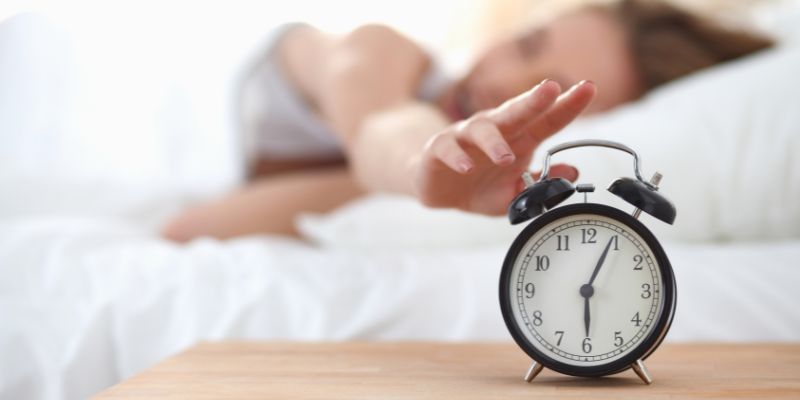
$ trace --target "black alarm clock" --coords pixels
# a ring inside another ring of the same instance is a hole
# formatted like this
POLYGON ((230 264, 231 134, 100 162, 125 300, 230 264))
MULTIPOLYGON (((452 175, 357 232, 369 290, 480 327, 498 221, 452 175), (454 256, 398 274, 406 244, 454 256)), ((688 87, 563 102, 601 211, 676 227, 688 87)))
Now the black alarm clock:
POLYGON ((601 140, 582 140, 562 144, 548 150, 540 179, 535 183, 528 173, 523 176, 527 187, 509 204, 508 215, 511 223, 516 224, 533 219, 514 241, 505 258, 500 278, 499 295, 503 318, 514 340, 534 360, 524 377, 529 383, 545 367, 563 374, 585 377, 596 377, 619 373, 630 368, 648 385, 652 380, 643 362, 660 344, 670 328, 676 305, 676 283, 668 257, 657 239, 639 219, 641 210, 670 225, 675 221, 676 207, 657 190, 662 176, 657 172, 649 182, 640 175, 640 158, 631 148, 619 143, 601 140), (588 193, 595 191, 592 184, 574 185, 565 179, 549 177, 550 157, 561 151, 583 146, 596 146, 620 150, 633 155, 635 178, 619 178, 609 186, 608 190, 634 206, 634 211, 629 213, 607 205, 588 202, 588 193), (584 203, 556 206, 577 192, 584 194, 584 203))

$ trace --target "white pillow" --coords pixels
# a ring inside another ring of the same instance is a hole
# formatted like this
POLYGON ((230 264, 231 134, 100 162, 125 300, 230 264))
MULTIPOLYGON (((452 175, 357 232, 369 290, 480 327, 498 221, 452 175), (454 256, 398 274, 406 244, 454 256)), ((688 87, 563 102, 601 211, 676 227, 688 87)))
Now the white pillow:
MULTIPOLYGON (((800 81, 795 73, 800 70, 800 48, 780 47, 698 73, 660 88, 639 101, 598 116, 580 120, 546 142, 537 151, 531 168, 541 169, 542 154, 555 144, 575 139, 600 138, 622 142, 634 148, 642 157, 645 179, 657 170, 665 174, 660 190, 675 203, 678 212, 675 225, 670 227, 648 216, 641 219, 661 237, 683 240, 763 239, 800 237, 800 113, 800 81)), ((366 199, 326 216, 304 216, 299 227, 305 235, 322 243, 366 247, 403 244, 429 246, 494 242, 506 244, 516 231, 501 218, 489 219, 476 217, 453 211, 428 210, 413 204, 413 200, 381 196, 366 199)), ((574 149, 554 156, 554 162, 572 162, 582 172, 578 182, 592 182, 598 188, 589 201, 605 202, 626 209, 633 208, 604 190, 616 177, 633 175, 632 158, 625 153, 604 149, 574 149)), ((570 202, 581 201, 583 196, 574 195, 570 202)))
MULTIPOLYGON (((689 240, 710 239, 768 239, 800 236, 800 163, 795 159, 800 152, 800 104, 797 100, 800 84, 796 74, 800 67, 800 48, 777 48, 699 73, 661 88, 640 101, 608 113, 580 121, 545 143, 537 151, 533 167, 539 168, 542 154, 554 144, 569 140, 588 138, 601 138, 619 141, 632 147, 643 157, 643 173, 646 179, 657 169, 663 173, 662 192, 676 204, 678 215, 674 227, 668 228, 659 222, 650 225, 663 236, 689 240)), ((619 175, 632 176, 632 159, 623 153, 603 150, 576 150, 555 156, 554 161, 574 162, 581 171, 581 181, 587 179, 604 188, 619 175)), ((603 200, 617 200, 607 193, 603 200)))

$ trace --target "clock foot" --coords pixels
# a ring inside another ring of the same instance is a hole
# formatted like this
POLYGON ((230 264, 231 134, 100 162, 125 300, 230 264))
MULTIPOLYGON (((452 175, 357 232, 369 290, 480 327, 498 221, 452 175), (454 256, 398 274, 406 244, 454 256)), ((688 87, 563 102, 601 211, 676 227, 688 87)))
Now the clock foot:
POLYGON ((636 362, 631 365, 632 368, 637 375, 645 384, 650 385, 653 381, 644 363, 640 360, 636 360, 636 362))
POLYGON ((543 368, 542 364, 539 363, 535 361, 533 361, 530 367, 526 373, 524 377, 524 378, 526 382, 530 382, 541 372, 543 368))

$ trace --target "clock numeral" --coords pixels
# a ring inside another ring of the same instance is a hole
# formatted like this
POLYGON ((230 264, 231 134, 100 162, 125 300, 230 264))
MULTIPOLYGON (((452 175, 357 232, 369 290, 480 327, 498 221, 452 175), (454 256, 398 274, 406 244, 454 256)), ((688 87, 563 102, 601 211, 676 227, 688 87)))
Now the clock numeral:
POLYGON ((564 332, 565 331, 555 331, 555 335, 558 336, 557 343, 555 344, 559 347, 561 343, 563 338, 564 332))
POLYGON ((621 331, 615 331, 614 334, 614 344, 616 347, 620 347, 624 342, 623 338, 619 335, 621 335, 621 331))
POLYGON ((548 270, 550 265, 550 261, 549 257, 545 255, 541 256, 537 255, 536 258, 536 271, 546 271, 548 270))
POLYGON ((591 243, 597 243, 595 238, 597 232, 595 228, 590 228, 588 229, 581 229, 582 233, 582 244, 591 243))
POLYGON ((636 313, 630 321, 634 323, 636 327, 639 327, 641 323, 641 318, 640 320, 639 312, 636 312, 636 313))
POLYGON ((557 251, 569 251, 569 236, 567 235, 557 235, 557 251), (562 237, 563 239, 563 247, 562 244, 562 237))
POLYGON ((614 245, 613 251, 614 250, 619 250, 618 241, 618 235, 614 235, 611 239, 614 245))
POLYGON ((582 345, 582 349, 584 353, 590 353, 592 350, 591 339, 588 337, 587 337, 583 340, 582 345))
POLYGON ((643 259, 642 255, 636 254, 638 255, 634 255, 633 260, 636 264, 633 269, 634 270, 642 270, 643 268, 641 265, 643 261, 643 259))
POLYGON ((645 283, 641 285, 641 287, 643 291, 641 295, 642 298, 645 299, 650 298, 652 295, 650 284, 645 283))
POLYGON ((532 283, 527 283, 524 287, 524 288, 526 294, 526 298, 531 299, 529 298, 533 298, 535 291, 535 285, 532 283))
POLYGON ((539 310, 537 310, 533 312, 533 325, 537 326, 541 326, 543 321, 542 320, 542 312, 539 310))

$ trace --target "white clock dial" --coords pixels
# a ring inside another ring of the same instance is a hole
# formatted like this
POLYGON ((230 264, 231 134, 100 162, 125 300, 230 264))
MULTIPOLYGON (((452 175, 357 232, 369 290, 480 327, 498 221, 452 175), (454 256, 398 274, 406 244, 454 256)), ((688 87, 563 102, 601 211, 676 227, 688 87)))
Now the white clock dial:
POLYGON ((576 214, 557 219, 540 229, 525 243, 514 262, 508 285, 509 303, 513 317, 527 341, 542 353, 559 362, 579 366, 591 366, 607 364, 621 358, 641 344, 649 336, 663 309, 663 282, 659 266, 652 250, 639 234, 618 220, 595 214, 576 214))

